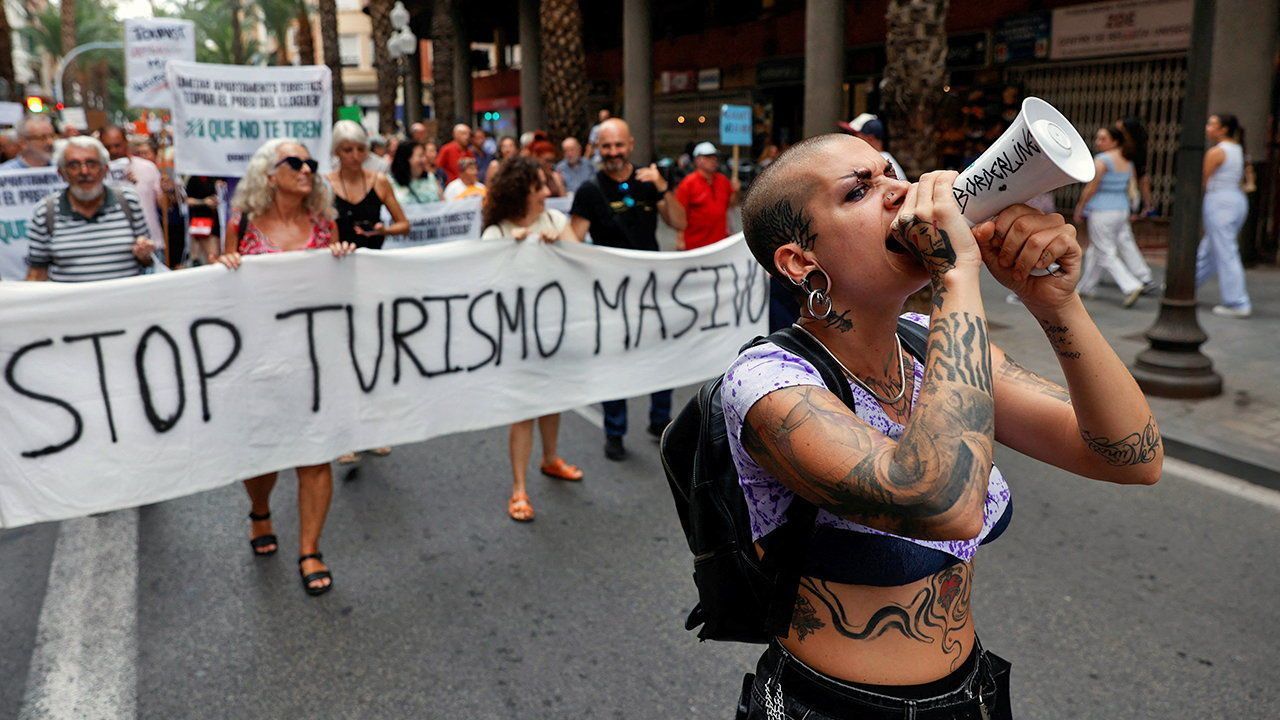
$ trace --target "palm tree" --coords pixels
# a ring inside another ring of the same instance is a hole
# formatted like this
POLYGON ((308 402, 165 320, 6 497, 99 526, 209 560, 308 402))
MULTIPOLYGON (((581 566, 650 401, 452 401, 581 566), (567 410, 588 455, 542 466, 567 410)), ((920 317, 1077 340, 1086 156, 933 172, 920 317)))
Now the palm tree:
POLYGON ((542 52, 542 74, 540 80, 540 91, 544 100, 546 127, 557 140, 568 136, 584 137, 587 129, 586 101, 587 87, 582 15, 578 0, 542 0, 540 7, 541 42, 542 52))
POLYGON ((61 26, 60 31, 61 40, 59 56, 69 53, 77 44, 77 5, 76 0, 61 0, 59 5, 61 26))
POLYGON ((394 132, 396 123, 395 116, 397 89, 399 74, 397 61, 391 58, 387 43, 393 33, 389 14, 393 5, 393 0, 370 0, 368 7, 371 20, 379 112, 379 129, 383 134, 394 132))
POLYGON ((296 10, 295 21, 297 25, 297 45, 300 64, 305 65, 314 65, 316 61, 316 55, 315 40, 312 27, 309 8, 307 0, 296 0, 296 10))
POLYGON ((196 28, 196 59, 203 63, 238 64, 237 56, 253 65, 260 60, 260 45, 255 38, 242 39, 239 50, 235 48, 237 35, 232 24, 232 5, 222 0, 187 0, 176 7, 176 16, 193 21, 196 28))
POLYGON ((288 46, 288 32, 293 23, 297 10, 296 0, 262 0, 257 4, 262 16, 263 24, 270 35, 274 38, 275 46, 270 58, 271 64, 280 65, 291 65, 288 46))
POLYGON ((950 0, 890 0, 886 15, 886 65, 884 75, 885 110, 896 129, 893 152, 911 179, 936 167, 937 155, 936 121, 938 108, 944 96, 947 46, 945 21, 950 0))
MULTIPOLYGON (((121 40, 123 36, 122 26, 114 15, 114 9, 106 6, 99 0, 90 0, 58 6, 48 6, 29 13, 26 26, 20 31, 35 50, 59 59, 76 46, 91 42, 121 40), (75 17, 71 24, 77 31, 69 38, 65 33, 67 26, 62 13, 68 7, 74 10, 75 17)), ((103 102, 114 108, 124 108, 123 65, 123 53, 104 54, 109 70, 104 88, 106 96, 103 102)), ((80 102, 87 102, 85 79, 91 76, 82 70, 96 58, 82 56, 72 67, 73 77, 78 78, 80 102)))
POLYGON ((335 0, 319 0, 318 5, 320 17, 320 23, 324 64, 330 68, 333 106, 332 111, 332 119, 336 121, 339 114, 339 110, 345 103, 345 92, 342 77, 342 69, 337 28, 337 13, 335 0))
POLYGON ((5 11, 5 3, 0 0, 0 81, 6 89, 6 93, 0 93, 0 100, 9 100, 11 96, 15 98, 19 95, 16 85, 16 78, 13 60, 12 29, 5 11))
POLYGON ((241 19, 241 5, 240 0, 229 0, 230 22, 232 64, 245 64, 245 52, 241 19))
POLYGON ((453 88, 454 47, 458 40, 454 17, 452 0, 436 0, 433 4, 431 23, 432 55, 432 94, 437 125, 438 142, 444 143, 450 140, 452 123, 456 113, 453 88))

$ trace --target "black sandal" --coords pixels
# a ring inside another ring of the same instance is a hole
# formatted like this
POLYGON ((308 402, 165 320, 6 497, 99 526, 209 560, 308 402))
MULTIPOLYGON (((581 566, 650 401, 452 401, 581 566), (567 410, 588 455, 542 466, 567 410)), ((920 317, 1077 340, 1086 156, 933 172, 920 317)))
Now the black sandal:
MULTIPOLYGON (((267 557, 275 554, 279 545, 277 536, 274 534, 266 534, 250 539, 250 544, 255 556, 262 557, 267 557), (265 551, 261 549, 272 545, 277 546, 265 551)), ((250 512, 248 517, 253 521, 258 521, 258 522, 270 520, 271 516, 270 512, 260 515, 250 512)))
POLYGON ((300 556, 298 560, 301 579, 304 589, 309 596, 318 596, 323 594, 330 590, 333 586, 332 575, 328 570, 324 570, 304 575, 301 565, 305 560, 312 559, 323 562, 323 555, 319 552, 300 556), (330 582, 328 585, 316 587, 311 585, 311 583, 328 578, 330 582))

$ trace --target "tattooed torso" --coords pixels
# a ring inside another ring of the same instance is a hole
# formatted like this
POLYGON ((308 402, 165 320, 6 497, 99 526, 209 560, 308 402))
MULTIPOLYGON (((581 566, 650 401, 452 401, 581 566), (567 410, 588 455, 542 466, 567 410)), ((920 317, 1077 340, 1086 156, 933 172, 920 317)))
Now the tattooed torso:
POLYGON ((950 673, 967 659, 974 646, 974 630, 970 612, 970 597, 974 565, 960 562, 918 582, 896 587, 877 587, 841 584, 809 577, 802 578, 789 635, 780 642, 800 660, 826 674, 856 682, 879 684, 917 684, 935 680, 950 673))

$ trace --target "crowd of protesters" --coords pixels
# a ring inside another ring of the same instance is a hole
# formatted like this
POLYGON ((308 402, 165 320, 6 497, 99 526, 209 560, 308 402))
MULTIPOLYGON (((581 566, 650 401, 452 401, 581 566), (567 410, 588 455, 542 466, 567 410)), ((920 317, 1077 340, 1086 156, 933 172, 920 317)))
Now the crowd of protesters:
MULTIPOLYGON (((332 130, 333 169, 325 176, 305 146, 291 139, 274 139, 257 149, 241 178, 191 176, 182 181, 163 171, 172 161, 145 139, 113 125, 90 135, 60 138, 47 118, 28 118, 13 132, 0 136, 0 172, 54 166, 69 185, 36 205, 28 227, 28 281, 80 282, 131 277, 158 268, 215 263, 237 269, 243 256, 322 249, 340 258, 358 249, 379 250, 388 236, 407 234, 411 226, 404 207, 472 198, 482 199, 482 240, 590 242, 603 247, 657 252, 659 218, 676 233, 678 250, 696 250, 729 235, 728 211, 739 202, 741 183, 722 174, 719 150, 705 141, 691 148, 691 172, 677 183, 656 165, 633 161, 634 139, 627 123, 604 112, 586 139, 564 138, 558 145, 542 131, 494 138, 461 122, 451 129, 451 139, 437 148, 424 124, 413 124, 404 137, 371 137, 359 123, 339 120, 332 130), (547 198, 572 195, 568 214, 547 207, 547 198), (110 182, 111 170, 122 172, 127 183, 110 182)), ((1098 177, 1083 192, 1076 219, 1087 221, 1094 244, 1085 261, 1080 294, 1090 293, 1105 269, 1125 291, 1127 306, 1153 287, 1150 272, 1126 231, 1130 217, 1149 205, 1149 182, 1145 182, 1145 135, 1136 119, 1125 119, 1096 133, 1098 177), (1142 197, 1140 208, 1128 196, 1142 197)), ((1239 231, 1242 139, 1235 117, 1215 114, 1206 131, 1216 144, 1206 157, 1206 240, 1200 251, 1198 280, 1216 272, 1222 277, 1224 304, 1214 312, 1232 317, 1247 317, 1250 307, 1232 238, 1239 231)), ((527 522, 535 517, 526 482, 536 424, 542 436, 541 473, 560 480, 581 481, 584 472, 557 455, 558 415, 515 422, 509 429, 513 484, 506 511, 513 520, 527 522)), ((307 594, 322 594, 334 580, 318 549, 332 490, 330 463, 297 468, 300 512, 299 569, 307 594)), ((273 473, 244 481, 251 503, 251 548, 256 555, 271 555, 280 544, 271 527, 269 498, 277 476, 273 473)), ((627 402, 604 402, 604 456, 614 461, 626 460, 627 402)), ((892 183, 906 182, 884 145, 884 126, 875 116, 860 116, 840 128, 864 141, 883 158, 892 183)), ((671 420, 672 392, 652 393, 646 431, 658 438, 671 420)), ((782 313, 788 326, 798 313, 793 307, 782 313)), ((340 456, 340 462, 356 462, 358 453, 340 456)), ((385 456, 391 448, 376 448, 369 452, 385 456)))

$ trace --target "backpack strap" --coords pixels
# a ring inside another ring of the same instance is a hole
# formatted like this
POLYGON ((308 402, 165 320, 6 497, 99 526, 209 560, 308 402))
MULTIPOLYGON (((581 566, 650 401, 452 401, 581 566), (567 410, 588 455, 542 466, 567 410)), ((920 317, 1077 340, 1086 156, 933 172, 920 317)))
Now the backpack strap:
POLYGON ((908 319, 900 317, 898 321, 897 334, 901 340, 905 349, 917 360, 923 364, 927 354, 929 328, 918 324, 908 319))
POLYGON ((57 215, 57 203, 61 195, 60 193, 53 193, 46 197, 44 204, 47 236, 51 240, 54 235, 55 223, 57 215))

